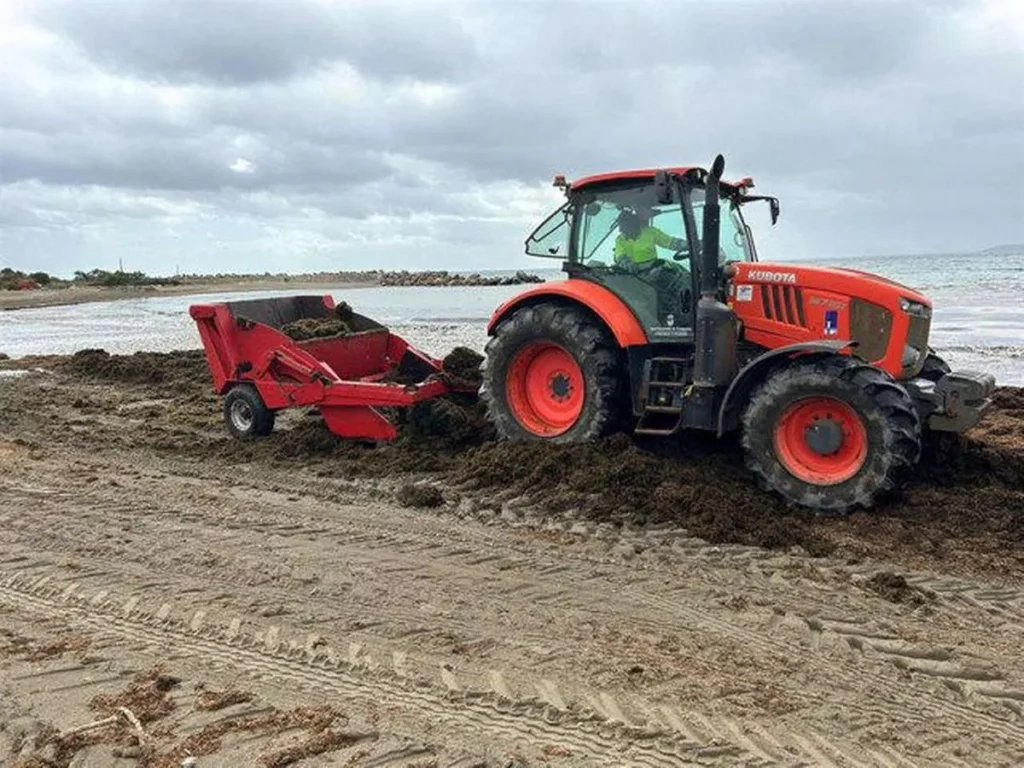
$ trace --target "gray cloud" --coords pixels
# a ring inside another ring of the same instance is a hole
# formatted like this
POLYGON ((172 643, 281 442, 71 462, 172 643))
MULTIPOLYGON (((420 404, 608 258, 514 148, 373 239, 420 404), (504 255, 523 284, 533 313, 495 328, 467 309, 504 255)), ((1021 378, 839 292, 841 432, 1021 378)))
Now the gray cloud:
POLYGON ((313 0, 104 0, 95 3, 76 0, 50 0, 39 5, 36 18, 43 25, 60 33, 95 61, 125 73, 173 83, 206 82, 236 86, 294 78, 307 70, 336 62, 348 63, 365 73, 382 78, 408 77, 431 79, 453 75, 474 61, 473 39, 464 33, 454 19, 440 8, 421 5, 353 2, 333 6, 313 0))
POLYGON ((40 2, 14 7, 0 89, 0 242, 4 258, 27 263, 51 246, 68 272, 97 252, 96 246, 74 245, 78 227, 115 244, 127 237, 156 263, 184 244, 249 266, 255 249, 294 244, 289 254, 264 251, 267 268, 327 268, 342 259, 416 267, 409 259, 483 267, 530 263, 521 256, 523 236, 557 199, 548 182, 556 171, 576 175, 624 167, 705 162, 724 150, 731 175, 754 175, 760 188, 784 196, 784 220, 766 235, 762 254, 792 257, 975 247, 1020 239, 1024 200, 1016 185, 1024 164, 1024 14, 1010 2, 813 2, 805 1, 663 2, 352 3, 300 1, 105 0, 101 2, 40 2), (415 239, 417 254, 386 250, 391 236, 415 239), (134 229, 146 217, 155 223, 147 242, 134 229), (983 178, 987 195, 966 193, 983 178), (307 245, 309 264, 295 261, 307 245), (186 223, 199 210, 203 225, 186 223))

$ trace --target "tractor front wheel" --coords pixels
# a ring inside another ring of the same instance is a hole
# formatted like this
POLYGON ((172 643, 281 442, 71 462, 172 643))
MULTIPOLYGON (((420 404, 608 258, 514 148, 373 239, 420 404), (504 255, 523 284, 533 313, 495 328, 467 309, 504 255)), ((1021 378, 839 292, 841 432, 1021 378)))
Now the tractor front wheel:
POLYGON ((743 418, 743 441, 748 465, 765 487, 776 492, 791 504, 840 513, 873 506, 878 497, 896 487, 921 456, 921 423, 909 393, 885 372, 846 356, 835 356, 812 363, 796 364, 773 373, 753 396, 743 418))
POLYGON ((623 384, 617 349, 604 328, 579 309, 551 304, 539 304, 518 309, 499 325, 487 346, 481 397, 500 438, 508 440, 547 440, 560 443, 591 441, 611 431, 618 425, 623 384))

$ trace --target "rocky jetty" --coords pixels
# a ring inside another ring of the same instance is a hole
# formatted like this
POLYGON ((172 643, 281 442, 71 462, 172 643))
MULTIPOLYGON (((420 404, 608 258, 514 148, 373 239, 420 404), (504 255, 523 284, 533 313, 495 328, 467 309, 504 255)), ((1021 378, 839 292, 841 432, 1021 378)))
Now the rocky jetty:
POLYGON ((503 286, 545 282, 541 277, 521 271, 517 271, 514 276, 483 276, 476 273, 469 275, 453 274, 443 270, 439 271, 427 271, 411 272, 404 270, 400 271, 381 272, 379 277, 380 285, 386 286, 503 286))

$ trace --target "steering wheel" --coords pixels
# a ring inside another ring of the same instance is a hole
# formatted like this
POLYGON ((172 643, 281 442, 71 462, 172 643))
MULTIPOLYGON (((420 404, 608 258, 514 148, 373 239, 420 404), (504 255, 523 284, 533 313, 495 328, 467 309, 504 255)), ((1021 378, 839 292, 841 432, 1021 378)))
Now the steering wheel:
POLYGON ((641 263, 638 263, 628 258, 614 264, 618 268, 630 275, 637 276, 642 274, 653 268, 660 260, 656 259, 641 263))

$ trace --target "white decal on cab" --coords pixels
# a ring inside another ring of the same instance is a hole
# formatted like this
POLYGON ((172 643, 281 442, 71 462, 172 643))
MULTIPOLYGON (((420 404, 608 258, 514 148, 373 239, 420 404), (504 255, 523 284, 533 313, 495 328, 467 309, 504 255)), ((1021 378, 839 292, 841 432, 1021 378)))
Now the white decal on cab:
POLYGON ((772 282, 787 283, 797 283, 797 278, 795 273, 779 272, 760 270, 753 270, 748 275, 748 279, 772 282))

